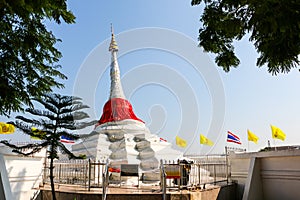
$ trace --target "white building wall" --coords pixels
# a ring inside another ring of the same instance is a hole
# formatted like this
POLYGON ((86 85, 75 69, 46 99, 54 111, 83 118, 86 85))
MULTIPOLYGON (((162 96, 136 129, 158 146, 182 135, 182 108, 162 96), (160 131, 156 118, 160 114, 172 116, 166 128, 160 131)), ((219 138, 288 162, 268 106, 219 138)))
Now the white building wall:
POLYGON ((244 153, 238 154, 230 154, 229 159, 231 167, 231 178, 238 183, 237 199, 267 199, 278 200, 289 199, 287 200, 299 199, 300 195, 300 149, 294 149, 292 150, 271 151, 265 152, 244 153))
POLYGON ((11 189, 9 182, 8 176, 5 163, 4 156, 0 154, 0 188, 0 199, 2 200, 6 200, 13 199, 11 189))
POLYGON ((46 150, 44 150, 34 156, 28 157, 21 156, 10 152, 12 151, 6 147, 0 147, 0 159, 3 159, 0 163, 1 167, 1 176, 5 194, 6 198, 5 200, 22 200, 29 199, 33 196, 36 191, 34 188, 38 188, 39 185, 42 181, 42 176, 44 160, 45 160, 46 150))

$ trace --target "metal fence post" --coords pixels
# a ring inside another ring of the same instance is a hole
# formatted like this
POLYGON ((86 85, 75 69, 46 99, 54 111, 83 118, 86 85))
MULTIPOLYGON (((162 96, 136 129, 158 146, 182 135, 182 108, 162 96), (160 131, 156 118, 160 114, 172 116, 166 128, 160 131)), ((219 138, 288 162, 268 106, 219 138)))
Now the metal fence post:
POLYGON ((177 165, 179 166, 180 178, 176 180, 178 180, 178 190, 180 191, 181 184, 182 178, 182 171, 181 166, 179 162, 179 160, 177 160, 177 165))
POLYGON ((61 164, 59 164, 59 168, 58 179, 58 188, 61 181, 61 164))
POLYGON ((87 174, 88 168, 87 170, 88 167, 85 163, 84 168, 84 185, 86 189, 86 186, 87 182, 86 184, 87 180, 86 181, 87 178, 87 174))
POLYGON ((99 188, 100 182, 100 178, 101 174, 100 169, 100 162, 98 159, 97 168, 97 184, 99 188))
POLYGON ((200 163, 196 166, 198 166, 198 178, 199 186, 200 188, 201 180, 201 172, 200 163))
POLYGON ((216 166, 217 165, 213 164, 214 176, 214 185, 216 185, 216 166))
POLYGON ((108 188, 109 172, 108 166, 109 162, 108 159, 107 159, 105 167, 105 171, 102 174, 102 200, 106 200, 108 190, 107 186, 108 188))
POLYGON ((43 177, 44 175, 43 179, 42 184, 43 186, 46 182, 48 174, 47 165, 47 159, 48 161, 47 153, 47 149, 46 152, 44 162, 44 170, 43 177))
POLYGON ((227 185, 229 181, 229 171, 228 166, 229 168, 228 157, 228 149, 226 145, 225 147, 225 151, 226 165, 226 173, 227 185))
POLYGON ((161 167, 160 165, 161 176, 161 180, 162 198, 164 200, 166 200, 166 175, 163 162, 161 159, 160 163, 161 167))
POLYGON ((166 200, 166 174, 164 170, 163 173, 163 200, 166 200))
POLYGON ((91 162, 89 158, 88 163, 88 191, 90 191, 91 183, 91 162))
POLYGON ((106 198, 106 186, 105 182, 106 176, 105 178, 105 173, 102 173, 102 200, 105 200, 106 198))

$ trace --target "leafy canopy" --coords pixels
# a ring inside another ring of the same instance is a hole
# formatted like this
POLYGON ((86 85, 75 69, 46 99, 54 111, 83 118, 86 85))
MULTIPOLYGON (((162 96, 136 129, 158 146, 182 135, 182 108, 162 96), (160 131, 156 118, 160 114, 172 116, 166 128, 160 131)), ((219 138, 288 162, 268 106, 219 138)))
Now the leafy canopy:
POLYGON ((253 0, 192 0, 191 5, 205 4, 204 12, 200 19, 204 26, 199 31, 199 45, 203 47, 205 51, 211 52, 217 54, 215 61, 219 67, 223 67, 224 71, 229 72, 231 67, 237 67, 240 62, 234 53, 233 40, 240 40, 248 33, 250 33, 250 40, 254 45, 259 55, 256 65, 260 67, 266 64, 269 72, 273 75, 280 73, 286 73, 299 65, 298 55, 300 54, 300 1, 296 0, 265 0, 261 1, 253 0))
POLYGON ((56 64, 62 55, 54 46, 60 40, 55 38, 51 31, 48 31, 44 23, 46 19, 55 21, 58 25, 62 21, 69 23, 74 23, 75 17, 67 8, 66 0, 58 1, 45 0, 41 1, 9 0, 0 0, 0 64, 1 68, 0 73, 0 115, 4 115, 8 116, 11 112, 16 112, 22 110, 23 105, 32 106, 31 97, 39 97, 44 93, 51 92, 53 87, 63 88, 63 84, 59 83, 56 79, 66 79, 67 77, 59 71, 60 65, 56 64))

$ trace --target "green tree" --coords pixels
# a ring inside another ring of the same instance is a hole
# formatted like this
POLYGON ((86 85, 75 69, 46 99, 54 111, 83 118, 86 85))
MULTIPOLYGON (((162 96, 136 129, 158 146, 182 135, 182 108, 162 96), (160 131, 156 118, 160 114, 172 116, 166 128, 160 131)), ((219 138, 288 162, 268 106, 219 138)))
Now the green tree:
POLYGON ((39 1, 9 0, 0 0, 0 64, 1 68, 0 73, 0 115, 4 115, 8 116, 11 112, 16 112, 22 110, 23 105, 32 106, 31 97, 39 97, 44 93, 51 92, 53 87, 62 88, 64 85, 57 81, 57 77, 62 80, 68 78, 58 70, 61 66, 56 63, 62 55, 54 46, 60 40, 55 37, 51 31, 47 30, 45 24, 45 20, 54 21, 59 24, 63 21, 67 23, 75 23, 75 16, 67 8, 66 0, 56 1, 47 0, 39 1))
POLYGON ((223 67, 223 70, 227 72, 230 71, 230 67, 237 67, 240 62, 234 52, 233 41, 242 39, 246 34, 250 33, 250 40, 254 45, 259 55, 256 65, 260 67, 266 64, 269 72, 273 75, 280 73, 286 73, 299 65, 298 55, 300 54, 300 1, 294 0, 287 1, 283 0, 262 0, 264 1, 250 0, 247 1, 243 0, 192 0, 191 5, 198 5, 203 2, 205 5, 204 11, 200 19, 204 26, 199 31, 199 46, 203 47, 205 51, 211 52, 217 54, 215 60, 218 66, 223 67))
POLYGON ((59 141, 62 136, 75 140, 79 139, 79 135, 72 134, 71 132, 88 127, 97 123, 96 119, 88 122, 83 120, 89 118, 88 114, 81 110, 89 107, 83 104, 80 97, 64 96, 57 94, 48 94, 38 98, 33 99, 42 105, 45 110, 43 110, 32 108, 28 108, 25 110, 28 114, 36 117, 32 119, 24 116, 17 116, 16 120, 13 124, 24 133, 30 136, 39 138, 42 142, 38 143, 33 143, 22 146, 11 144, 7 141, 0 141, 2 143, 12 148, 14 152, 27 156, 38 152, 44 148, 47 148, 48 159, 50 159, 50 165, 49 165, 52 194, 52 200, 56 199, 55 195, 53 169, 54 167, 53 163, 55 159, 58 159, 58 151, 60 150, 63 154, 67 154, 70 159, 81 159, 86 157, 83 155, 76 156, 66 148, 64 144, 59 141))

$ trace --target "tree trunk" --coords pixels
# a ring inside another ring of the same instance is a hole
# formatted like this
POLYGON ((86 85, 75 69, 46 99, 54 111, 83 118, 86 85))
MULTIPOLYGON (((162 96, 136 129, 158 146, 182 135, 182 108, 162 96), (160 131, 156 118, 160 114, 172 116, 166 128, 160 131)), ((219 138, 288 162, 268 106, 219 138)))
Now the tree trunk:
POLYGON ((49 166, 50 172, 50 178, 51 186, 52 200, 56 200, 55 191, 54 179, 53 172, 54 167, 53 162, 54 159, 51 155, 50 158, 50 168, 49 166))

